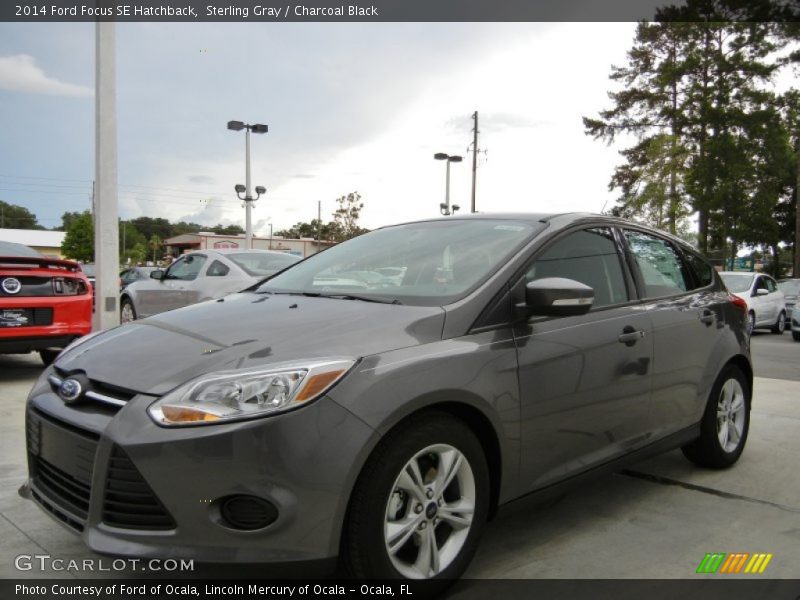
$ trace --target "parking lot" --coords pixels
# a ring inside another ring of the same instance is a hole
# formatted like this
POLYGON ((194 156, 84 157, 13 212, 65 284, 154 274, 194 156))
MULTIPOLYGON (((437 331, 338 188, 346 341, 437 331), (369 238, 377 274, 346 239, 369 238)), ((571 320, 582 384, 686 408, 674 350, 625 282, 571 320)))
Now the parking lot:
MULTIPOLYGON (((773 553, 773 557, 764 575, 773 578, 800 578, 800 478, 796 477, 800 443, 800 343, 794 343, 788 333, 780 337, 756 332, 752 343, 756 377, 749 442, 741 461, 730 471, 711 471, 695 468, 677 450, 590 483, 547 505, 531 506, 520 504, 505 512, 488 526, 476 558, 465 576, 473 578, 691 578, 707 552, 773 553)), ((21 554, 46 554, 67 560, 94 556, 75 535, 55 522, 32 503, 19 497, 16 491, 26 478, 24 443, 24 399, 42 368, 37 355, 25 356, 0 356, 0 409, 5 416, 0 427, 0 478, 0 577, 88 577, 116 575, 112 573, 67 573, 36 569, 16 571, 13 558, 21 554)), ((742 574, 711 577, 754 577, 742 574)))

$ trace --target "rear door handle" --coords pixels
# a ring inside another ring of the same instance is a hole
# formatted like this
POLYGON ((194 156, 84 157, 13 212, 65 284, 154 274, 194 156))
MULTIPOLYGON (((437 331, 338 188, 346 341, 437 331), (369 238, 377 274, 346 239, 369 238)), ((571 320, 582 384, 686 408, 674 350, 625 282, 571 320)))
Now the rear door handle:
POLYGON ((618 340, 621 343, 623 343, 627 346, 631 346, 635 345, 638 340, 645 337, 645 332, 642 330, 637 330, 629 325, 624 327, 622 334, 619 335, 618 340))
POLYGON ((700 321, 708 326, 714 323, 716 316, 712 311, 708 309, 704 309, 700 317, 700 321))

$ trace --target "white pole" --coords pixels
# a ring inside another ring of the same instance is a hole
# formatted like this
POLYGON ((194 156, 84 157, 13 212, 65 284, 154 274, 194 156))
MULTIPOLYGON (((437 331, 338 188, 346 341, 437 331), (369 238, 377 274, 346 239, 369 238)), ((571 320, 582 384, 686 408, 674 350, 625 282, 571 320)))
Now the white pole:
POLYGON ((246 249, 252 249, 252 203, 251 180, 250 157, 250 130, 248 126, 246 133, 246 194, 245 198, 246 210, 246 249))
POLYGON ((115 24, 111 22, 97 22, 96 35, 95 130, 95 177, 96 181, 95 224, 95 249, 96 271, 95 296, 96 300, 94 322, 95 329, 107 329, 119 325, 118 288, 119 268, 119 233, 117 183, 117 139, 115 41, 115 24))

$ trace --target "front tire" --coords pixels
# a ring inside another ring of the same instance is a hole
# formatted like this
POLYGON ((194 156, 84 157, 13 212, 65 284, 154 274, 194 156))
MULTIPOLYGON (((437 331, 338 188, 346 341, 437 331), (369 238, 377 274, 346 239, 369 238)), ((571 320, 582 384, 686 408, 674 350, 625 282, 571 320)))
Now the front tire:
POLYGON ((785 330, 786 326, 786 315, 785 311, 781 311, 776 322, 771 329, 772 334, 783 334, 785 330))
POLYGON ((698 439, 682 448, 684 455, 691 461, 700 466, 719 469, 729 467, 737 461, 744 450, 749 430, 751 395, 747 379, 741 370, 734 365, 727 365, 720 374, 712 389, 701 424, 701 434, 698 439))
POLYGON ((799 342, 800 342, 800 332, 798 331, 792 331, 792 336, 794 341, 799 342))
POLYGON ((756 324, 756 320, 755 313, 752 311, 748 313, 747 335, 752 335, 753 331, 754 332, 756 324))
POLYGON ((127 297, 122 300, 120 311, 120 321, 122 324, 131 322, 136 320, 137 316, 131 300, 127 297))
POLYGON ((365 465, 354 490, 345 527, 344 556, 348 568, 357 578, 454 579, 463 573, 473 556, 488 513, 490 484, 487 464, 481 444, 464 422, 446 413, 422 413, 387 434, 365 465))
POLYGON ((51 365, 53 361, 57 358, 61 351, 61 350, 43 349, 38 351, 43 364, 47 366, 51 365))

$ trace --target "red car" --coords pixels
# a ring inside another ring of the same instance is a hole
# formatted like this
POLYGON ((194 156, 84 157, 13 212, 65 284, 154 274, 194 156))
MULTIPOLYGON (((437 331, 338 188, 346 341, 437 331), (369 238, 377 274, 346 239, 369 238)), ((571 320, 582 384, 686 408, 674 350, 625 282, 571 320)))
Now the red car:
POLYGON ((0 241, 0 353, 24 353, 38 351, 45 365, 51 363, 61 350, 78 337, 88 334, 92 327, 92 300, 91 287, 79 264, 71 261, 47 258, 26 246, 0 241))

